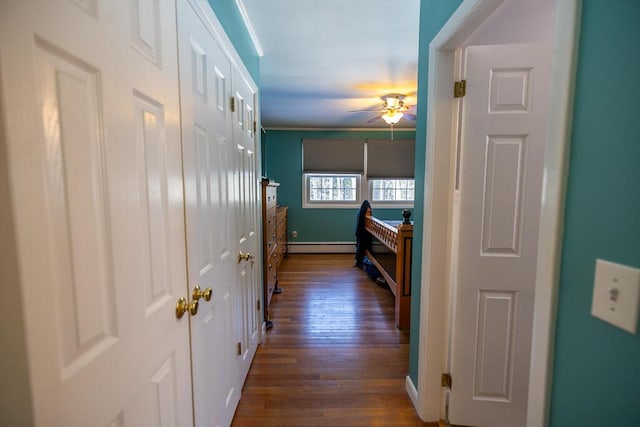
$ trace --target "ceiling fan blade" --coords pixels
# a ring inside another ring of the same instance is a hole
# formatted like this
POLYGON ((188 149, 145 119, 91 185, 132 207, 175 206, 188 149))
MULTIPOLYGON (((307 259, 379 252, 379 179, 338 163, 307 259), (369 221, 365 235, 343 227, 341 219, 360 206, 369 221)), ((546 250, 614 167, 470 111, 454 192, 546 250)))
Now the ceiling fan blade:
POLYGON ((416 119, 416 115, 414 114, 405 112, 404 114, 403 112, 403 118, 407 120, 408 121, 415 121, 416 119))
POLYGON ((382 110, 376 107, 375 109, 371 109, 355 110, 351 110, 347 112, 366 112, 370 113, 375 112, 384 112, 384 110, 382 110))
POLYGON ((374 117, 366 122, 367 124, 372 123, 380 119, 382 115, 382 113, 381 113, 379 114, 378 114, 374 117))
POLYGON ((384 101, 386 101, 387 98, 396 98, 400 100, 405 100, 403 99, 407 96, 406 95, 397 93, 390 93, 379 97, 384 101))

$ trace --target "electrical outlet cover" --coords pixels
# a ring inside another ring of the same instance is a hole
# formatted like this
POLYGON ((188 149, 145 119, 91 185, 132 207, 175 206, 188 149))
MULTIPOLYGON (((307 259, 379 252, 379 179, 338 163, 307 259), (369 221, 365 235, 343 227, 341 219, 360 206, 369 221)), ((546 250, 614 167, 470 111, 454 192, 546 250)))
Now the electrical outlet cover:
POLYGON ((630 267, 598 259, 596 263, 592 309, 592 315, 633 334, 637 334, 638 315, 640 304, 640 269, 630 267))

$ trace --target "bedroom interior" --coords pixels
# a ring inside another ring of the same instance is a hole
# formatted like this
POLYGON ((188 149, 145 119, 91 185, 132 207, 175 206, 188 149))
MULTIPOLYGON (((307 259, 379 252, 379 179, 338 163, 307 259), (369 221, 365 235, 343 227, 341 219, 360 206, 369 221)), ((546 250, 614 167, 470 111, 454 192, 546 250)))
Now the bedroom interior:
POLYGON ((446 419, 456 424, 501 426, 640 425, 640 411, 634 394, 640 379, 640 342, 633 326, 623 330, 592 315, 597 264, 602 260, 640 269, 640 209, 636 102, 640 8, 635 0, 604 3, 596 0, 406 0, 309 0, 196 0, 111 2, 106 0, 4 0, 0 5, 0 205, 0 280, 4 285, 0 308, 0 343, 6 350, 0 364, 0 425, 262 425, 351 424, 444 425, 446 419), (454 81, 472 81, 479 57, 515 45, 511 58, 532 56, 532 44, 540 44, 544 65, 500 65, 492 75, 492 84, 504 84, 487 111, 516 116, 545 105, 545 125, 534 132, 489 133, 484 153, 488 174, 479 179, 465 164, 467 113, 476 93, 472 83, 462 98, 454 98, 454 81), (486 264, 462 271, 471 254, 484 260, 519 259, 523 246, 518 238, 535 223, 537 259, 527 267, 527 290, 506 289, 486 275, 486 264), (477 245, 463 252, 465 202, 458 184, 489 187, 477 245), (365 199, 373 204, 365 230, 376 243, 367 254, 384 280, 375 282, 353 267, 357 213, 365 199), (508 180, 526 175, 532 157, 542 176, 531 191, 508 180), (537 83, 548 76, 551 95, 542 102, 517 86, 537 83), (520 195, 537 200, 539 208, 496 210, 520 195), (458 284, 471 277, 483 278, 473 298, 463 297, 458 284), (546 144, 542 157, 522 155, 542 133, 546 144), (530 330, 522 335, 508 328, 529 322, 530 330), (410 210, 411 230, 403 224, 404 209, 410 210), (384 164, 411 166, 389 171, 384 164), (402 241, 411 237, 410 256, 402 241))
MULTIPOLYGON (((595 65, 598 58, 609 57, 607 44, 629 46, 625 35, 633 16, 637 16, 638 8, 628 1, 606 11, 590 0, 565 3, 549 2, 544 5, 556 4, 555 22, 547 20, 545 24, 535 24, 545 8, 528 12, 529 19, 522 21, 505 21, 484 27, 487 36, 491 28, 504 31, 543 32, 546 37, 554 37, 558 27, 575 28, 564 40, 558 40, 559 49, 565 49, 565 56, 572 70, 556 88, 568 93, 565 109, 560 111, 557 117, 568 117, 569 129, 556 137, 571 146, 571 158, 564 160, 569 166, 566 190, 569 212, 554 232, 560 243, 551 251, 563 265, 554 267, 555 275, 544 278, 551 286, 550 295, 558 291, 557 322, 541 323, 540 328, 549 328, 550 343, 545 345, 547 355, 541 356, 547 376, 539 374, 538 398, 529 401, 531 408, 526 425, 559 425, 579 419, 588 426, 595 418, 606 423, 604 414, 613 412, 597 410, 597 403, 603 399, 617 408, 616 417, 622 425, 638 418, 640 414, 629 407, 630 401, 623 390, 630 390, 631 383, 626 381, 619 392, 607 387, 616 397, 610 397, 587 386, 588 379, 580 379, 570 360, 581 360, 593 373, 592 378, 602 385, 607 374, 620 369, 600 365, 597 358, 569 348, 568 341, 582 349, 593 348, 597 341, 579 332, 576 338, 571 338, 577 331, 573 324, 577 319, 602 340, 613 342, 616 349, 628 351, 637 356, 639 350, 637 338, 620 336, 617 332, 601 326, 588 315, 591 293, 590 286, 577 283, 592 283, 594 254, 598 253, 638 266, 636 251, 626 244, 614 244, 610 238, 602 235, 612 231, 612 237, 627 227, 638 231, 629 221, 631 217, 625 214, 622 228, 608 222, 603 232, 585 239, 578 229, 580 211, 590 205, 576 188, 577 180, 588 177, 587 164, 602 164, 588 154, 596 143, 594 138, 587 137, 588 118, 602 109, 585 107, 596 95, 589 94, 588 84, 600 84, 597 94, 611 100, 614 92, 606 81, 606 69, 595 65), (595 404, 588 416, 580 414, 578 400, 571 397, 571 392, 578 392, 582 398, 595 404), (604 239, 612 245, 610 249, 600 251, 594 241, 604 239), (622 29, 611 24, 614 15, 618 21, 624 16, 622 29), (579 299, 581 307, 573 307, 570 301, 573 296, 579 299), (578 249, 578 243, 584 238, 589 248, 578 249), (589 258, 578 262, 572 257, 579 254, 589 258), (572 80, 577 79, 574 100, 572 80), (578 108, 581 116, 570 116, 578 108), (568 225, 571 234, 561 233, 568 225), (586 157, 574 159, 574 152, 586 157), (553 368, 559 362, 561 367, 553 368)), ((263 160, 274 165, 269 172, 292 187, 290 194, 283 192, 289 206, 300 206, 303 181, 299 168, 287 169, 286 165, 301 158, 298 148, 304 138, 316 138, 331 134, 338 138, 348 136, 342 130, 300 129, 288 130, 281 126, 267 131, 263 160)), ((426 87, 430 66, 429 43, 422 43, 425 39, 431 41, 463 2, 440 1, 421 4, 420 43, 420 86, 417 105, 416 140, 416 159, 423 158, 426 150, 424 143, 428 131, 424 120, 427 101, 426 87)), ((332 211, 326 213, 327 221, 322 221, 323 211, 316 216, 300 209, 296 217, 301 221, 291 229, 303 229, 296 239, 300 241, 305 235, 322 242, 324 237, 337 235, 332 239, 338 241, 352 231, 351 219, 332 211), (316 235, 316 230, 305 231, 304 224, 323 224, 324 235, 316 235), (349 224, 339 235, 329 225, 349 224)), ((428 166, 416 160, 416 207, 414 211, 416 240, 424 237, 426 224, 421 223, 426 214, 423 196, 425 188, 422 183, 428 166)), ((411 330, 410 377, 417 384, 420 374, 418 343, 424 340, 423 324, 411 330)), ((610 125, 599 121, 599 132, 613 131, 614 126, 622 126, 622 134, 629 135, 633 128, 622 124, 624 119, 605 114, 610 125)), ((414 273, 414 293, 413 320, 425 309, 414 302, 420 293, 424 294, 424 278, 414 273)), ((638 56, 613 55, 611 59, 618 70, 638 63, 638 56)), ((612 204, 637 213, 638 198, 631 201, 627 199, 612 204)), ((611 188, 615 175, 619 177, 631 171, 627 161, 622 170, 605 179, 604 187, 611 188)), ((420 263, 426 250, 420 245, 414 248, 414 258, 420 263)), ((623 357, 625 370, 634 364, 626 353, 623 357)), ((629 144, 623 143, 618 154, 633 151, 629 144)), ((588 223, 595 223, 603 211, 599 209, 599 214, 589 215, 588 223)), ((563 189, 552 194, 564 203, 563 189)), ((508 2, 516 8, 525 2, 508 2)), ((605 157, 620 159, 617 154, 611 153, 605 157)), ((392 212, 387 219, 397 219, 392 212)), ((553 309, 544 309, 545 313, 553 313, 553 309)))

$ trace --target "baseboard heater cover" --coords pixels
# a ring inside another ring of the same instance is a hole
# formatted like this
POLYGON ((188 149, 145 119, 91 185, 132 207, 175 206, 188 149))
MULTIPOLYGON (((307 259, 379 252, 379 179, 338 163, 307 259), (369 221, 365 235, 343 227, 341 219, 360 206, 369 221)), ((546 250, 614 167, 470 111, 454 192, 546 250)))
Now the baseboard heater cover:
POLYGON ((287 252, 292 253, 351 253, 355 254, 355 242, 288 242, 289 247, 287 252))

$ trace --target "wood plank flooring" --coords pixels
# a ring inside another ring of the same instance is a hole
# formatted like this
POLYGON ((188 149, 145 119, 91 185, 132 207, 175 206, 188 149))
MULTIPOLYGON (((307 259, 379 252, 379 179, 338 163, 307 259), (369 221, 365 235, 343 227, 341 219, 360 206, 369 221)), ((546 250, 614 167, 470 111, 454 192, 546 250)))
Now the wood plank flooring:
POLYGON ((247 378, 232 426, 283 426, 438 426, 420 421, 405 390, 405 379, 408 369, 408 331, 398 331, 394 325, 394 300, 390 289, 377 286, 362 270, 353 267, 353 255, 293 254, 285 258, 279 284, 285 292, 274 296, 271 303, 271 315, 274 325, 259 348, 247 378))

